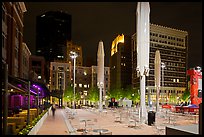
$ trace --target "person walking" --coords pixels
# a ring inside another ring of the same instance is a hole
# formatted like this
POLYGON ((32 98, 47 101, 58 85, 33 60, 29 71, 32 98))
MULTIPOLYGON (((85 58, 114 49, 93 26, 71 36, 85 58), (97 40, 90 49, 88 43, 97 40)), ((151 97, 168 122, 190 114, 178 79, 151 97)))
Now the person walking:
POLYGON ((183 109, 184 103, 182 101, 180 105, 181 109, 180 107, 180 112, 184 114, 184 107, 183 109))
POLYGON ((55 103, 53 103, 51 108, 52 110, 53 118, 55 115, 56 108, 55 103))

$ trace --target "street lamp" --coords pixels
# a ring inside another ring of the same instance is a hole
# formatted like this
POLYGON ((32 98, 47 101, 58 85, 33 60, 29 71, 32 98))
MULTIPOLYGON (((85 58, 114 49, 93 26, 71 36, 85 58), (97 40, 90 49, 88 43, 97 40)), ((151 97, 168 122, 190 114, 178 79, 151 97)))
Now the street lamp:
MULTIPOLYGON (((166 66, 164 62, 161 62, 162 74, 162 91, 164 88, 164 69, 166 66)), ((167 94, 166 96, 166 103, 167 101, 167 94)), ((162 100, 163 100, 163 99, 162 98, 162 100)))
POLYGON ((74 80, 73 84, 74 84, 73 88, 74 92, 74 96, 73 109, 75 109, 75 69, 76 61, 76 57, 79 55, 75 54, 77 53, 72 51, 70 52, 70 56, 74 61, 74 71, 73 69, 74 76, 74 80))

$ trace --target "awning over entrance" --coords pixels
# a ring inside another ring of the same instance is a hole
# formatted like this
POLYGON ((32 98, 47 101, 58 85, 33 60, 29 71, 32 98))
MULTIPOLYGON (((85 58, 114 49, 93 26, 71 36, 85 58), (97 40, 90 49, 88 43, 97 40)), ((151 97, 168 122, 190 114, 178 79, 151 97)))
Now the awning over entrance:
POLYGON ((49 96, 50 94, 49 89, 45 86, 47 85, 38 82, 32 81, 27 79, 17 78, 19 77, 8 76, 8 89, 10 93, 28 94, 28 82, 30 81, 30 93, 34 95, 37 95, 38 91, 40 95, 40 96, 45 97, 49 96))

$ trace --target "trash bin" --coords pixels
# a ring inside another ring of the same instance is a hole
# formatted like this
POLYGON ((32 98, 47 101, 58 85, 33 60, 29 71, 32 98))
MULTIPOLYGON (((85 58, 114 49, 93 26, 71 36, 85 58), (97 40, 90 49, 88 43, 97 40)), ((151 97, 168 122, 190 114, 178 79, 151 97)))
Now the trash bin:
POLYGON ((149 111, 148 114, 148 125, 152 126, 150 125, 154 124, 155 120, 155 112, 153 111, 149 111))

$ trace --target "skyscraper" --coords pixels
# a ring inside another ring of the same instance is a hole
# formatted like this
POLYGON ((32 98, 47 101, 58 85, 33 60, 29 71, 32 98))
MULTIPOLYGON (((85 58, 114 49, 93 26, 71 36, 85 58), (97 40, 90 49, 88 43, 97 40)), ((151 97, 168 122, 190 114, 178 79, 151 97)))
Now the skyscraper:
POLYGON ((36 31, 36 55, 39 55, 44 56, 46 61, 63 60, 65 59, 66 53, 66 41, 71 41, 71 15, 61 11, 49 11, 41 15, 37 16, 36 31))
POLYGON ((132 70, 131 58, 131 37, 126 35, 121 34, 116 37, 112 43, 111 51, 110 64, 110 87, 111 89, 120 88, 127 88, 128 84, 130 87, 131 83, 131 74, 132 70))
MULTIPOLYGON (((161 61, 164 65, 162 66, 164 66, 161 70, 161 78, 160 97, 162 102, 166 102, 167 100, 171 102, 173 101, 173 97, 178 97, 182 95, 182 94, 185 90, 187 86, 187 80, 186 69, 188 65, 187 56, 188 58, 188 32, 186 31, 175 29, 154 24, 150 24, 150 44, 149 63, 149 67, 150 69, 148 78, 147 76, 146 85, 146 91, 148 91, 151 93, 153 101, 155 101, 156 97, 155 81, 154 72, 154 65, 155 51, 158 50, 160 51, 161 61)), ((136 67, 137 65, 137 48, 136 33, 132 35, 132 65, 133 63, 132 70, 132 83, 134 88, 139 87, 139 77, 137 77, 136 67)))

